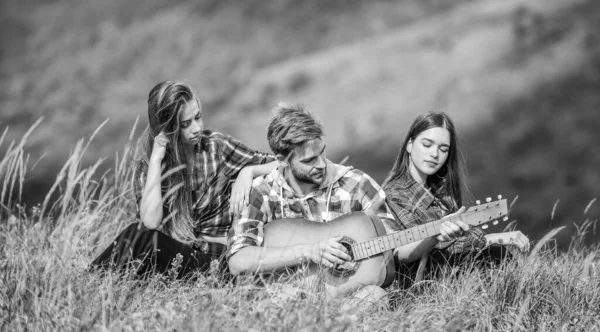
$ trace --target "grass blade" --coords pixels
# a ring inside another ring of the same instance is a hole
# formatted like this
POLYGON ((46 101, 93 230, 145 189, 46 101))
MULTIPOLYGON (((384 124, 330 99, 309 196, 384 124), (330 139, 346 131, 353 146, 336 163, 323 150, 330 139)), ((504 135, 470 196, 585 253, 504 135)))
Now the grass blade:
POLYGON ((557 228, 556 228, 547 233, 535 246, 532 250, 529 256, 530 260, 536 257, 538 253, 544 245, 558 233, 563 230, 567 226, 562 226, 557 228))

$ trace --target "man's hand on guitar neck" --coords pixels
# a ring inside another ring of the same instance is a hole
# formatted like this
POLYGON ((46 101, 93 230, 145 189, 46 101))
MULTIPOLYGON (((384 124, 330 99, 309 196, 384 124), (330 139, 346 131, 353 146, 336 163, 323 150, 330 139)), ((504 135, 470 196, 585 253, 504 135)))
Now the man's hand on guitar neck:
MULTIPOLYGON (((440 226, 440 234, 436 238, 439 242, 448 241, 457 238, 461 236, 470 229, 467 224, 460 220, 450 221, 448 220, 443 222, 440 226)), ((464 206, 454 213, 443 218, 445 219, 449 219, 457 216, 465 212, 466 208, 464 206)))
POLYGON ((342 264, 353 259, 348 254, 347 250, 340 242, 344 236, 337 236, 327 240, 321 241, 313 244, 303 245, 301 252, 303 259, 308 259, 316 264, 320 264, 329 268, 333 268, 337 265, 342 264))

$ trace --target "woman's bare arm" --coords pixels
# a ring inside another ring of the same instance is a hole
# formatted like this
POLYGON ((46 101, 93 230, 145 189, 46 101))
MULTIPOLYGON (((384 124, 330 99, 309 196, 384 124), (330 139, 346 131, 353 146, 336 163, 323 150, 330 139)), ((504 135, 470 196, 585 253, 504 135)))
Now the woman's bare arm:
POLYGON ((148 163, 148 169, 146 181, 142 194, 140 205, 140 217, 144 226, 151 229, 155 229, 160 226, 163 216, 163 200, 161 190, 161 171, 162 161, 165 155, 168 139, 165 134, 161 132, 160 134, 155 137, 151 156, 148 163))

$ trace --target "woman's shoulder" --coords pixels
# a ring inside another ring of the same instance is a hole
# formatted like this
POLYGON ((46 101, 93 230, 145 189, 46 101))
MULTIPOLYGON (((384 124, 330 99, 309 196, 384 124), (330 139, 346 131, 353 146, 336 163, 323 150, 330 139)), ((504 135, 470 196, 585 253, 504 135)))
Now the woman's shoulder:
POLYGON ((393 187, 387 186, 383 189, 386 195, 386 201, 397 206, 402 208, 406 207, 411 206, 414 199, 414 195, 411 195, 408 191, 398 187, 393 187))
POLYGON ((243 143, 231 135, 215 131, 209 129, 205 129, 202 134, 202 138, 201 143, 204 147, 217 153, 224 150, 230 150, 238 148, 243 143))
POLYGON ((413 213, 414 212, 415 202, 414 197, 406 190, 401 187, 392 185, 391 187, 388 183, 384 189, 386 196, 386 202, 389 208, 398 220, 405 221, 403 218, 413 213))
POLYGON ((238 139, 233 136, 232 135, 216 131, 214 131, 210 129, 204 129, 201 135, 212 140, 231 141, 240 142, 238 139))
POLYGON ((387 195, 396 199, 409 199, 417 194, 413 188, 416 183, 410 176, 403 175, 396 179, 392 180, 385 185, 384 190, 387 195))

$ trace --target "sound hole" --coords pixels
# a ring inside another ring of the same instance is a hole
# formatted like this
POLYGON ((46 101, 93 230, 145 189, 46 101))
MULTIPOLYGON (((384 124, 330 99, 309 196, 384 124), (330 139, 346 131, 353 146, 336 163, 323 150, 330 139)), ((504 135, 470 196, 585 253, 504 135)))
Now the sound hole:
POLYGON ((343 264, 338 265, 334 268, 327 269, 332 276, 340 278, 346 278, 351 276, 355 274, 359 267, 361 263, 359 261, 355 261, 354 257, 354 253, 352 251, 352 245, 356 242, 350 238, 345 236, 340 242, 346 249, 348 253, 351 257, 351 261, 346 262, 343 264))

